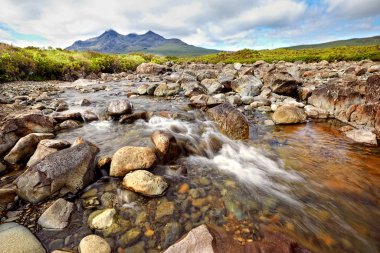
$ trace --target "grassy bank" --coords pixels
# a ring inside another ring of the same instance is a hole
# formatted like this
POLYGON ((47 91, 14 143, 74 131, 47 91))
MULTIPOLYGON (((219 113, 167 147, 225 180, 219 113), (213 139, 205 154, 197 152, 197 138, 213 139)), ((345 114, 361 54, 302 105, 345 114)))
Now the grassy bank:
POLYGON ((56 79, 61 80, 73 80, 93 73, 98 74, 102 72, 113 73, 121 72, 135 69, 141 63, 150 61, 160 63, 167 61, 167 59, 163 57, 153 55, 145 54, 111 55, 92 52, 75 52, 58 49, 41 49, 32 47, 20 48, 0 43, 0 82, 5 82, 19 80, 52 80, 56 79))
POLYGON ((370 59, 376 61, 380 61, 380 46, 364 46, 344 47, 320 49, 307 49, 299 50, 285 49, 263 50, 249 50, 247 49, 235 52, 226 52, 196 57, 187 58, 165 57, 139 53, 120 55, 115 55, 90 52, 75 52, 58 49, 41 49, 32 47, 20 48, 0 43, 0 82, 6 82, 20 80, 74 80, 80 77, 84 77, 93 73, 98 74, 103 72, 110 73, 114 73, 133 70, 140 64, 144 62, 150 62, 163 63, 169 60, 173 60, 178 63, 189 62, 216 63, 233 63, 237 62, 244 63, 252 63, 258 60, 263 60, 269 62, 276 60, 280 60, 292 62, 301 60, 302 61, 311 62, 324 60, 331 61, 340 60, 353 61, 357 61, 365 59, 370 59))
POLYGON ((286 49, 260 50, 251 50, 247 49, 234 52, 223 52, 216 54, 190 58, 182 58, 177 60, 180 62, 193 62, 216 63, 220 62, 229 63, 233 63, 237 62, 244 63, 253 63, 259 60, 263 60, 267 62, 271 62, 275 60, 291 62, 299 61, 312 62, 316 62, 324 60, 330 61, 358 61, 368 59, 375 61, 380 61, 380 46, 353 46, 349 47, 345 46, 344 47, 317 49, 304 49, 300 50, 286 49))

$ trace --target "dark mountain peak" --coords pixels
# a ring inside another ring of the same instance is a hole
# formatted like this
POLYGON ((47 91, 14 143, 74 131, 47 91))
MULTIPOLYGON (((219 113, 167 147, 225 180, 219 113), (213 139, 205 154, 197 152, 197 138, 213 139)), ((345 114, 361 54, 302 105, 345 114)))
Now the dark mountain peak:
POLYGON ((111 29, 106 31, 99 36, 83 41, 76 41, 74 44, 67 48, 68 50, 85 51, 89 50, 107 53, 120 53, 141 52, 154 53, 164 55, 200 55, 218 52, 217 50, 212 50, 191 46, 178 39, 167 39, 156 33, 150 30, 144 34, 139 35, 134 33, 124 35, 120 34, 114 30, 111 29))
POLYGON ((107 30, 102 34, 98 37, 116 37, 120 35, 122 34, 120 34, 114 30, 112 29, 108 29, 110 30, 107 30))
POLYGON ((149 31, 142 35, 140 36, 145 37, 160 39, 164 39, 165 38, 160 35, 150 30, 149 31))

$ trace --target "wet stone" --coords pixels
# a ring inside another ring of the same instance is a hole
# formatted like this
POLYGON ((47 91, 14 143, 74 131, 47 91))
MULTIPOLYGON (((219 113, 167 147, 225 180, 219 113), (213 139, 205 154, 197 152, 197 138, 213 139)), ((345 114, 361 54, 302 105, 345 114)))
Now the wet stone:
POLYGON ((119 240, 121 244, 126 246, 129 245, 130 245, 138 241, 142 234, 140 230, 138 228, 134 228, 129 230, 128 230, 119 240))
POLYGON ((161 234, 161 245, 163 249, 167 248, 180 238, 182 231, 182 225, 177 222, 170 222, 165 225, 161 234))
POLYGON ((156 220, 159 220, 165 216, 172 216, 174 212, 175 208, 175 206, 173 202, 168 202, 164 201, 166 202, 162 202, 157 206, 156 213, 156 220))

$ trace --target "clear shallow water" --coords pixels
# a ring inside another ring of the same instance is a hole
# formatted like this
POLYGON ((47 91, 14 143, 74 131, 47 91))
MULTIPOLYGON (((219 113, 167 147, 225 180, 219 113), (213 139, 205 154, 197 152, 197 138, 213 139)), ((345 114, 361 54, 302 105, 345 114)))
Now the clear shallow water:
MULTIPOLYGON (((171 131, 177 139, 187 143, 188 149, 194 151, 180 163, 187 167, 187 176, 166 176, 171 183, 165 199, 137 200, 117 210, 127 220, 131 208, 141 212, 154 213, 159 201, 172 201, 175 205, 175 211, 172 217, 159 220, 153 215, 148 215, 147 221, 152 229, 159 231, 166 222, 181 220, 184 225, 182 233, 204 222, 212 222, 233 230, 232 225, 238 223, 249 230, 244 239, 257 238, 257 225, 264 224, 293 236, 316 252, 379 252, 380 224, 380 149, 357 145, 346 139, 339 133, 337 123, 313 123, 289 126, 259 127, 259 133, 250 140, 242 142, 233 141, 222 135, 197 111, 185 111, 183 102, 143 98, 130 99, 136 108, 151 111, 167 111, 191 116, 187 121, 153 117, 149 122, 139 121, 131 125, 123 125, 110 121, 96 121, 73 131, 60 133, 57 138, 72 140, 80 135, 96 144, 101 148, 101 155, 111 155, 119 148, 127 145, 144 146, 151 145, 150 134, 156 129, 165 129, 171 131), (198 189, 201 196, 195 199, 205 199, 203 205, 197 202, 188 194, 179 194, 178 190, 183 183, 188 183, 191 189, 198 189)), ((72 110, 76 109, 75 104, 84 96, 95 102, 90 108, 100 113, 113 93, 117 95, 123 94, 119 85, 111 85, 114 89, 90 94, 79 94, 75 91, 66 92, 62 96, 72 104, 72 110)), ((140 241, 144 241, 146 249, 160 246, 161 235, 151 238, 140 237, 140 241)), ((110 235, 104 235, 116 246, 125 231, 110 235)), ((119 183, 113 183, 115 188, 120 188, 119 183)), ((105 184, 100 183, 101 187, 106 188, 105 184)), ((98 194, 107 190, 102 189, 98 194)))

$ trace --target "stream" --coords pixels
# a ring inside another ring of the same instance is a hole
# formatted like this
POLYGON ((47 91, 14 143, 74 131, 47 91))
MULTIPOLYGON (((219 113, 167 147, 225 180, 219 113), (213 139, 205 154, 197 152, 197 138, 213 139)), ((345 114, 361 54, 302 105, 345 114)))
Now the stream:
MULTIPOLYGON (((141 197, 122 189, 121 180, 105 176, 94 184, 86 188, 77 203, 95 198, 102 199, 107 192, 118 199, 117 214, 120 226, 104 231, 95 231, 106 239, 113 248, 135 246, 150 252, 168 247, 171 230, 182 234, 203 223, 213 223, 224 227, 235 234, 235 239, 244 243, 260 238, 260 226, 264 225, 293 237, 315 252, 342 252, 377 253, 380 248, 380 149, 356 144, 344 137, 338 130, 341 124, 335 120, 283 126, 267 126, 257 123, 257 119, 266 118, 263 114, 255 112, 248 117, 251 123, 250 139, 243 141, 232 140, 221 134, 200 110, 187 107, 186 99, 176 97, 169 99, 145 96, 129 98, 135 109, 151 112, 166 112, 174 118, 154 116, 148 121, 139 120, 132 124, 121 124, 116 121, 100 120, 85 124, 80 128, 59 133, 56 138, 72 141, 81 136, 100 147, 99 156, 111 156, 122 146, 152 146, 150 135, 154 130, 163 129, 171 132, 179 142, 184 143, 188 154, 169 166, 157 166, 152 173, 165 175, 171 185, 164 197, 150 199, 141 197), (163 216, 157 213, 160 205, 166 205, 163 216)), ((82 93, 70 87, 58 96, 70 104, 70 110, 76 112, 89 109, 97 113, 101 120, 111 99, 123 97, 132 89, 127 82, 106 82, 107 89, 92 93, 82 93), (78 104, 84 97, 93 103, 87 107, 82 107, 78 104)), ((97 207, 86 209, 79 208, 68 227, 59 233, 41 230, 36 234, 50 250, 79 243, 81 233, 88 234, 87 218, 97 207)))

